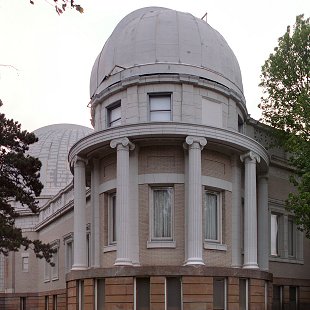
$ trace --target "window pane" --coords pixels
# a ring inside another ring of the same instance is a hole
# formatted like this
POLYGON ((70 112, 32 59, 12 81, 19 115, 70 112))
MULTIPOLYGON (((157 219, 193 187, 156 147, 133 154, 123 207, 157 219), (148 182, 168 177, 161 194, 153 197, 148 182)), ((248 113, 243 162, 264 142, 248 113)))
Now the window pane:
POLYGON ((108 213, 109 211, 108 218, 108 234, 109 244, 112 244, 116 243, 116 231, 117 227, 116 222, 116 194, 114 193, 109 196, 109 204, 108 213))
POLYGON ((297 287, 290 286, 289 289, 289 308, 290 310, 294 310, 297 309, 297 287))
POLYGON ((289 219, 288 222, 288 252, 289 256, 294 256, 295 254, 294 237, 294 224, 292 219, 289 219))
POLYGON ((171 96, 169 95, 164 95, 160 96, 149 96, 150 112, 150 121, 170 121, 171 119, 171 96))
POLYGON ((159 111, 157 110, 166 111, 170 111, 171 109, 170 102, 171 104, 171 96, 169 95, 165 96, 150 96, 150 111, 159 111))
POLYGON ((205 238, 208 240, 212 240, 217 241, 218 239, 218 197, 216 194, 206 193, 205 211, 206 223, 206 234, 205 238))
POLYGON ((166 288, 167 292, 166 293, 167 301, 167 305, 166 309, 169 310, 181 310, 181 283, 180 278, 174 277, 168 277, 170 278, 166 278, 166 288))
POLYGON ((213 281, 213 308, 216 309, 225 309, 225 279, 221 278, 214 278, 213 281))
POLYGON ((156 112, 151 112, 150 115, 150 120, 153 121, 170 121, 171 119, 171 112, 169 111, 154 111, 156 112))
POLYGON ((239 304, 240 310, 247 310, 247 302, 248 304, 247 297, 247 280, 245 279, 239 279, 239 304))
POLYGON ((161 190, 153 190, 153 213, 154 211, 153 218, 153 236, 156 238, 172 238, 172 204, 171 206, 172 200, 172 189, 163 189, 161 190))
POLYGON ((150 308, 150 279, 148 278, 136 278, 136 310, 149 310, 150 308))
POLYGON ((279 286, 273 285, 273 295, 272 310, 281 310, 281 286, 279 286))
POLYGON ((97 288, 96 292, 97 296, 97 310, 104 310, 105 302, 105 283, 104 279, 98 279, 97 282, 97 288))
POLYGON ((121 105, 118 105, 111 108, 108 108, 108 125, 111 127, 119 125, 121 125, 121 105))
POLYGON ((271 255, 278 255, 278 215, 272 214, 271 215, 271 255))

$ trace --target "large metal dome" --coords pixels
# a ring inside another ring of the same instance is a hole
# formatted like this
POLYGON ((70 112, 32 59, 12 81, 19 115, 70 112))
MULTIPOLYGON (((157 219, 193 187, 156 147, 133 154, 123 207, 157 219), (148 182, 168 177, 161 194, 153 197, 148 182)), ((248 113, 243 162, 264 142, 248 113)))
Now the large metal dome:
POLYGON ((241 74, 238 62, 233 52, 221 34, 214 29, 205 21, 197 18, 190 14, 159 7, 147 7, 135 11, 126 16, 116 27, 102 49, 95 62, 92 70, 90 82, 90 94, 91 98, 111 85, 133 76, 165 73, 178 74, 188 74, 211 80, 237 92, 243 99, 243 88, 241 74))
POLYGON ((51 125, 40 128, 34 131, 35 135, 38 137, 39 141, 29 147, 29 154, 40 159, 42 163, 40 174, 40 179, 44 186, 41 195, 54 195, 70 183, 72 179, 72 175, 70 171, 67 157, 69 151, 73 144, 88 134, 92 133, 92 129, 83 126, 71 124, 54 124, 56 125, 51 125))

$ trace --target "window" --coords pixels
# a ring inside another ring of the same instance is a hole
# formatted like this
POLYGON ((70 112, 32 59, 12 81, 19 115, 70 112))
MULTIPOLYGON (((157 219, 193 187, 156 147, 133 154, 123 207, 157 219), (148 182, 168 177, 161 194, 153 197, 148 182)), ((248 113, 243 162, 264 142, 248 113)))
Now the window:
POLYGON ((150 117, 150 121, 171 121, 171 94, 157 94, 155 95, 149 95, 149 103, 150 117))
POLYGON ((53 295, 53 310, 57 310, 57 295, 53 295))
POLYGON ((84 282, 83 280, 79 280, 78 282, 77 280, 77 295, 78 305, 78 309, 76 310, 84 310, 84 282))
POLYGON ((105 306, 105 280, 103 279, 97 279, 96 282, 96 310, 104 310, 105 306))
POLYGON ((270 223, 270 260, 275 261, 299 264, 304 262, 303 254, 303 243, 300 241, 303 240, 303 233, 298 230, 294 222, 294 218, 286 211, 282 205, 277 206, 271 206, 270 223))
POLYGON ((151 188, 151 214, 152 212, 151 221, 151 233, 152 231, 151 240, 154 241, 173 241, 173 187, 160 187, 158 188, 151 188))
POLYGON ((51 272, 52 280, 57 280, 59 276, 58 274, 59 268, 59 248, 57 247, 53 248, 57 251, 53 254, 52 261, 52 263, 55 265, 51 267, 51 272))
POLYGON ((272 306, 272 310, 282 310, 282 288, 281 286, 273 285, 273 297, 272 306))
POLYGON ((241 116, 239 114, 238 117, 238 132, 240 133, 244 133, 244 122, 241 116))
POLYGON ((135 293, 136 299, 136 310, 149 310, 150 308, 150 279, 148 278, 136 278, 136 295, 135 293))
POLYGON ((26 297, 20 297, 20 310, 26 310, 26 297))
POLYGON ((87 254, 87 266, 90 267, 91 263, 91 238, 90 240, 91 234, 91 225, 92 224, 88 223, 86 229, 86 238, 87 254))
POLYGON ((113 193, 109 195, 108 200, 109 198, 108 205, 108 244, 111 245, 115 245, 116 243, 117 237, 116 215, 116 193, 113 193))
POLYGON ((278 256, 278 243, 279 245, 278 238, 278 234, 279 216, 276 214, 271 214, 271 228, 270 232, 271 244, 271 255, 276 256, 278 256))
POLYGON ((45 310, 49 310, 49 296, 45 296, 45 310))
POLYGON ((108 127, 112 127, 121 125, 121 103, 120 101, 118 102, 113 104, 107 108, 107 119, 108 127))
POLYGON ((204 208, 205 214, 205 240, 208 241, 215 242, 219 242, 221 241, 220 230, 220 221, 221 217, 220 202, 220 194, 218 193, 206 191, 205 194, 205 204, 204 208))
POLYGON ((213 309, 218 309, 225 310, 226 308, 226 294, 227 296, 226 289, 226 279, 224 278, 214 278, 213 281, 213 309))
POLYGON ((29 254, 27 253, 23 253, 22 256, 22 271, 24 272, 28 272, 29 270, 29 254))
POLYGON ((181 310, 182 308, 181 295, 182 297, 181 279, 177 277, 169 277, 167 278, 166 279, 166 310, 181 310))
POLYGON ((73 262, 73 234, 72 232, 64 236, 65 254, 65 266, 66 272, 70 272, 71 268, 72 270, 73 262))
POLYGON ((292 310, 297 310, 298 308, 298 288, 293 286, 290 286, 289 289, 289 309, 292 310))
POLYGON ((47 282, 51 280, 58 280, 59 276, 59 254, 58 256, 59 250, 60 240, 58 239, 50 243, 51 248, 55 250, 51 259, 51 263, 55 264, 52 267, 51 264, 45 261, 44 262, 44 282, 47 282))
POLYGON ((288 221, 288 253, 289 257, 294 258, 296 255, 296 228, 294 222, 292 218, 289 218, 288 221))
POLYGON ((4 256, 1 252, 0 257, 0 292, 4 291, 4 285, 5 269, 5 265, 4 256))
POLYGON ((239 279, 239 309, 242 310, 248 310, 248 302, 249 298, 248 289, 248 279, 239 279))

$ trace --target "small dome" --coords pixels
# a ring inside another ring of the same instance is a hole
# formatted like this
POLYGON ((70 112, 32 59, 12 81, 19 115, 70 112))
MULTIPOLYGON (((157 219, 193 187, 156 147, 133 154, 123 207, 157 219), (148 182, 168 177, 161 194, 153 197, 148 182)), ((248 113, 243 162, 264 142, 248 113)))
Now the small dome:
POLYGON ((71 124, 54 124, 56 125, 51 125, 40 128, 34 131, 34 134, 38 137, 39 141, 29 147, 29 154, 40 159, 42 163, 40 174, 40 180, 44 186, 41 195, 55 195, 72 181, 72 175, 70 171, 67 157, 69 151, 73 144, 85 136, 91 133, 93 130, 87 127, 71 124))
POLYGON ((214 29, 205 21, 197 18, 190 14, 159 7, 147 7, 135 11, 126 16, 116 27, 98 56, 92 70, 90 82, 90 94, 91 98, 111 85, 124 79, 139 75, 164 73, 179 74, 188 74, 211 80, 237 92, 243 99, 243 88, 241 74, 238 62, 233 52, 221 34, 214 29))

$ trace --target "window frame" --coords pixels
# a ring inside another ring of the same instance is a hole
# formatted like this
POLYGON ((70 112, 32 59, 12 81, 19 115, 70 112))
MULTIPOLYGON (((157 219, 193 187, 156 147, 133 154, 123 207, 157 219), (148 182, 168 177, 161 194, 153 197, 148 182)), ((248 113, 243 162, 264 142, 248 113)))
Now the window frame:
POLYGON ((117 230, 117 225, 116 210, 117 206, 116 199, 117 201, 116 192, 115 190, 114 192, 108 193, 108 246, 116 246, 117 242, 117 233, 116 228, 117 230))
POLYGON ((227 246, 224 242, 223 238, 224 234, 223 229, 224 229, 223 218, 223 208, 224 204, 223 199, 224 195, 224 191, 220 189, 216 189, 205 187, 203 193, 203 233, 204 249, 209 249, 214 250, 225 251, 227 250, 227 246), (216 195, 217 199, 217 220, 216 218, 217 224, 217 239, 207 239, 207 204, 206 206, 207 198, 207 194, 216 195))
POLYGON ((22 272, 29 272, 29 253, 22 253, 21 255, 22 261, 21 266, 22 272))
POLYGON ((215 307, 214 303, 214 299, 213 302, 213 309, 224 310, 228 309, 227 308, 227 279, 224 277, 213 277, 213 296, 215 295, 214 288, 215 287, 214 284, 215 281, 223 280, 224 286, 224 292, 223 290, 224 297, 224 301, 223 299, 224 304, 224 308, 221 308, 215 307))
POLYGON ((174 234, 174 200, 175 190, 173 185, 159 185, 157 186, 150 186, 149 189, 149 215, 150 213, 149 220, 149 236, 148 247, 157 247, 156 244, 158 244, 158 247, 175 247, 174 234), (157 237, 155 236, 154 213, 154 192, 157 190, 170 190, 171 192, 171 216, 170 214, 171 220, 170 226, 171 228, 171 232, 170 230, 171 237, 157 237))
POLYGON ((148 93, 148 117, 150 122, 171 122, 173 119, 173 115, 172 102, 173 104, 172 96, 172 92, 160 92, 158 93, 148 93), (152 98, 156 98, 157 97, 165 97, 170 99, 170 109, 168 110, 162 110, 158 109, 154 110, 151 109, 151 102, 152 98), (170 116, 169 120, 153 120, 152 117, 152 113, 161 112, 167 112, 170 111, 170 116))
POLYGON ((72 268, 74 261, 74 240, 73 236, 74 236, 73 232, 71 232, 69 233, 63 237, 63 241, 65 246, 65 269, 66 273, 70 272, 70 271, 72 268), (70 250, 71 254, 69 256, 69 252, 70 250), (70 243, 70 248, 69 246, 70 243))
POLYGON ((119 100, 115 102, 106 107, 106 111, 107 117, 106 116, 107 123, 107 127, 109 128, 116 127, 121 125, 122 118, 121 101, 122 100, 119 100), (111 120, 111 118, 113 111, 115 111, 119 108, 120 110, 120 117, 116 119, 111 120))

